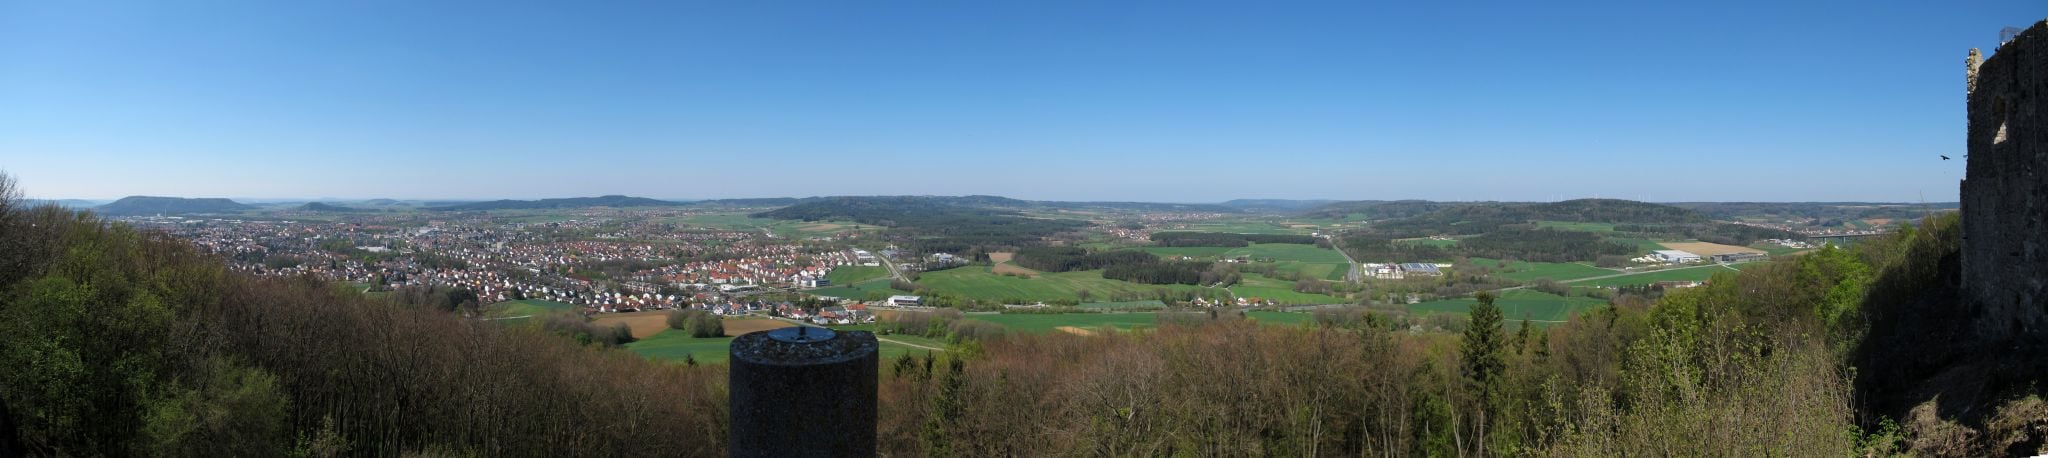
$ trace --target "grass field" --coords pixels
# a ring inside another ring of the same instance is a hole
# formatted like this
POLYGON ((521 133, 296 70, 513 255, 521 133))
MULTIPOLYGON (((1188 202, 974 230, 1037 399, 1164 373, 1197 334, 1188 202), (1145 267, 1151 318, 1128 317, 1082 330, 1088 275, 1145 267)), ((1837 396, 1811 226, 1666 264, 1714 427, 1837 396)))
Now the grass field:
POLYGON ((826 276, 834 285, 849 285, 880 278, 885 278, 889 276, 887 268, 879 266, 840 266, 832 269, 826 276))
POLYGON ((1335 251, 1306 244, 1254 244, 1244 247, 1146 247, 1141 250, 1166 258, 1185 256, 1206 260, 1245 257, 1255 261, 1270 261, 1276 263, 1276 271, 1292 274, 1298 272, 1309 277, 1335 281, 1344 279, 1350 267, 1343 255, 1335 251))
MULTIPOLYGON (((623 346, 628 350, 645 357, 677 361, 693 356, 699 363, 723 363, 728 359, 730 343, 734 337, 694 338, 679 330, 667 330, 623 346)), ((878 349, 878 356, 885 359, 892 358, 905 354, 922 355, 931 350, 882 341, 878 349)), ((893 335, 877 337, 938 348, 947 348, 947 344, 936 340, 912 336, 893 335)), ((849 330, 874 331, 874 325, 835 326, 834 330, 849 330)), ((767 319, 728 320, 728 333, 735 333, 730 321, 754 321, 769 322, 767 319)))
POLYGON ((1079 299, 1077 291, 1088 290, 1093 298, 1109 298, 1121 293, 1146 293, 1160 289, 1185 290, 1200 288, 1192 285, 1149 285, 1102 278, 1099 270, 1045 273, 1033 278, 1008 277, 991 273, 988 266, 971 266, 959 268, 921 273, 918 283, 944 293, 977 299, 1022 303, 1060 299, 1079 299))
MULTIPOLYGON (((1506 272, 1497 269, 1495 276, 1511 280, 1525 282, 1546 278, 1559 281, 1615 274, 1621 272, 1577 263, 1548 263, 1516 261, 1506 267, 1506 272)), ((1482 258, 1472 258, 1473 262, 1478 265, 1498 268, 1502 264, 1498 260, 1482 258)))
POLYGON ((724 362, 728 357, 731 337, 693 338, 679 330, 669 330, 626 344, 623 348, 645 357, 681 361, 688 357, 692 357, 701 363, 724 362))
MULTIPOLYGON (((1711 279, 1713 275, 1723 272, 1734 273, 1734 269, 1718 265, 1708 265, 1706 266, 1688 267, 1655 271, 1609 278, 1572 283, 1575 286, 1595 286, 1610 287, 1643 285, 1661 281, 1703 281, 1711 279)), ((1732 266, 1738 268, 1758 265, 1761 263, 1749 263, 1732 266)))
POLYGON ((1156 326, 1156 312, 1135 312, 1133 313, 1079 313, 1057 314, 1010 314, 970 315, 969 318, 992 322, 1003 326, 1013 332, 1032 333, 1046 333, 1055 331, 1060 327, 1072 327, 1093 330, 1108 326, 1123 330, 1156 326))
POLYGON ((1242 298, 1255 298, 1272 300, 1282 304, 1301 305, 1333 304, 1350 302, 1344 299, 1327 295, 1297 292, 1293 290, 1294 282, 1270 278, 1254 273, 1241 274, 1242 282, 1230 288, 1232 294, 1242 298))
MULTIPOLYGON (((1525 318, 1535 321, 1558 322, 1564 321, 1572 314, 1584 309, 1604 305, 1606 300, 1583 297, 1563 297, 1537 291, 1523 290, 1512 290, 1502 293, 1495 303, 1502 311, 1503 317, 1509 321, 1519 321, 1525 318)), ((1476 298, 1458 298, 1419 303, 1408 305, 1409 312, 1418 314, 1437 313, 1467 313, 1471 305, 1476 304, 1476 298)))
POLYGON ((1140 301, 1110 302, 1085 303, 1080 305, 1081 308, 1110 310, 1128 308, 1151 307, 1161 307, 1165 306, 1164 302, 1157 300, 1144 300, 1140 301))
POLYGON ((1615 224, 1611 223, 1583 222, 1540 221, 1537 227, 1567 230, 1595 232, 1613 232, 1615 224))
POLYGON ((487 307, 484 313, 486 317, 512 317, 538 315, 558 311, 570 311, 574 309, 574 305, 566 303, 533 299, 494 303, 487 307))

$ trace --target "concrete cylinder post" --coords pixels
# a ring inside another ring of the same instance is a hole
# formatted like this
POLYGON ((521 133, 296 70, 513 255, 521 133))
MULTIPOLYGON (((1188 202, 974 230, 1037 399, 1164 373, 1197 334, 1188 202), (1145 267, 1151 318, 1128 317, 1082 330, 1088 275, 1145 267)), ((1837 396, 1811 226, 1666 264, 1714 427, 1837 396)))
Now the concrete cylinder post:
POLYGON ((875 456, 876 448, 878 342, 872 333, 861 331, 836 332, 825 328, 795 327, 748 333, 731 341, 729 365, 730 441, 729 457, 776 456, 875 456))

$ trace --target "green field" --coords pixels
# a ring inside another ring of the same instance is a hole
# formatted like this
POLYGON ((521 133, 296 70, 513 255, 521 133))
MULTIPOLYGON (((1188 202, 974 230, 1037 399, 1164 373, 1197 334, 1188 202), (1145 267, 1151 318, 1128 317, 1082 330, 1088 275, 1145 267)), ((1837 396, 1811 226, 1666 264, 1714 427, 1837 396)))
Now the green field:
POLYGON ((832 269, 826 276, 830 281, 832 285, 848 285, 875 279, 888 277, 889 273, 886 267, 876 266, 840 266, 832 269))
POLYGON ((1539 221, 1538 227, 1545 228, 1552 228, 1564 230, 1568 230, 1594 232, 1613 232, 1615 224, 1611 223, 1583 222, 1543 221, 1539 221))
MULTIPOLYGON (((1609 278, 1573 283, 1574 286, 1594 286, 1611 287, 1645 285, 1660 281, 1702 281, 1709 280, 1713 275, 1723 272, 1732 273, 1736 270, 1719 265, 1708 265, 1655 271, 1609 278)), ((1738 268, 1756 265, 1761 263, 1748 263, 1732 266, 1738 268)))
POLYGON ((485 316, 494 318, 505 317, 514 317, 539 315, 551 312, 564 311, 570 311, 574 309, 574 305, 560 302, 532 299, 501 302, 492 304, 486 308, 485 316))
POLYGON ((1165 306, 1164 302, 1157 300, 1143 300, 1141 301, 1109 302, 1103 302, 1085 303, 1080 305, 1080 308, 1109 310, 1129 308, 1156 307, 1161 307, 1165 306))
POLYGON ((1335 281, 1345 279, 1350 267, 1343 255, 1335 251, 1306 244, 1252 244, 1245 247, 1146 247, 1141 249, 1149 253, 1168 258, 1180 256, 1187 256, 1203 260, 1229 259, 1242 256, 1254 261, 1275 263, 1277 272, 1289 274, 1301 274, 1309 277, 1335 281))
POLYGON ((1327 295, 1297 292, 1293 290, 1294 282, 1270 278, 1254 273, 1241 274, 1242 281, 1229 289, 1235 296, 1243 298, 1252 298, 1272 300, 1282 304, 1299 305, 1311 305, 1345 303, 1350 302, 1344 299, 1327 295))
POLYGON ((890 287, 891 282, 890 278, 885 277, 851 284, 843 284, 805 291, 807 293, 815 295, 858 300, 864 300, 869 292, 877 292, 887 295, 902 295, 910 293, 890 287))
POLYGON ((1159 289, 1188 290, 1199 288, 1191 285, 1149 285, 1102 278, 1099 270, 1047 273, 1031 278, 994 275, 987 266, 970 266, 922 273, 917 282, 940 292, 974 299, 1024 303, 1061 299, 1078 299, 1077 291, 1088 290, 1093 298, 1109 298, 1121 293, 1148 293, 1159 289))
MULTIPOLYGON (((728 359, 730 343, 734 337, 694 338, 679 330, 670 329, 625 345, 624 348, 644 357, 677 361, 693 356, 699 363, 722 363, 728 359)), ((897 357, 906 353, 921 355, 931 350, 884 341, 880 341, 877 355, 884 359, 897 357)), ((891 335, 878 337, 886 339, 938 348, 948 348, 947 344, 940 341, 914 336, 891 335)), ((849 330, 874 331, 874 324, 832 327, 837 330, 849 330)))
POLYGON ((722 362, 728 358, 731 337, 695 338, 679 330, 670 329, 625 345, 624 348, 645 357, 681 361, 690 356, 703 363, 722 362))
MULTIPOLYGON (((1504 318, 1509 321, 1519 321, 1525 318, 1535 321, 1560 322, 1580 310, 1604 305, 1606 300, 1584 297, 1563 297, 1537 291, 1523 290, 1512 290, 1501 293, 1494 303, 1501 309, 1504 318)), ((1476 300, 1471 298, 1458 298, 1432 301, 1408 305, 1409 312, 1419 314, 1448 312, 1453 313, 1467 313, 1476 300)))
POLYGON ((1122 330, 1156 326, 1156 312, 1132 312, 1130 313, 1077 313, 1055 314, 983 314, 969 315, 968 318, 986 321, 1001 325, 1014 332, 1031 333, 1042 333, 1051 332, 1062 326, 1068 326, 1091 330, 1109 326, 1122 330))
MULTIPOLYGON (((1546 278, 1559 281, 1615 274, 1622 272, 1576 263, 1550 263, 1515 261, 1504 269, 1496 270, 1495 276, 1521 282, 1526 282, 1546 278)), ((1501 261, 1484 258, 1470 258, 1474 263, 1482 266, 1499 268, 1501 261)))

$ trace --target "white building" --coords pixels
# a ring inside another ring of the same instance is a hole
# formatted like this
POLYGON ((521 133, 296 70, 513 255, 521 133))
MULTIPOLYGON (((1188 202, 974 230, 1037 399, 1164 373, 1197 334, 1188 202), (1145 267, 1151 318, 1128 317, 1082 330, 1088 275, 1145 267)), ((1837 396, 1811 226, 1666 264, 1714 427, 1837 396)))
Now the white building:
POLYGON ((1679 263, 1696 262, 1702 259, 1700 255, 1678 250, 1657 250, 1651 255, 1661 261, 1669 263, 1679 263))

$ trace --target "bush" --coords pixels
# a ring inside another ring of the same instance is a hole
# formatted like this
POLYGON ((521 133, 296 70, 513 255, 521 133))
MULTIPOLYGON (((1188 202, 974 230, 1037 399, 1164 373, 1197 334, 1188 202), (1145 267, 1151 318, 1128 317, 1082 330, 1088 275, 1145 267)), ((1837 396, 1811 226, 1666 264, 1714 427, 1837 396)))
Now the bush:
POLYGON ((669 325, 673 329, 680 329, 690 336, 698 338, 719 337, 724 335, 724 330, 721 318, 707 311, 701 310, 679 310, 671 313, 667 320, 669 325))

